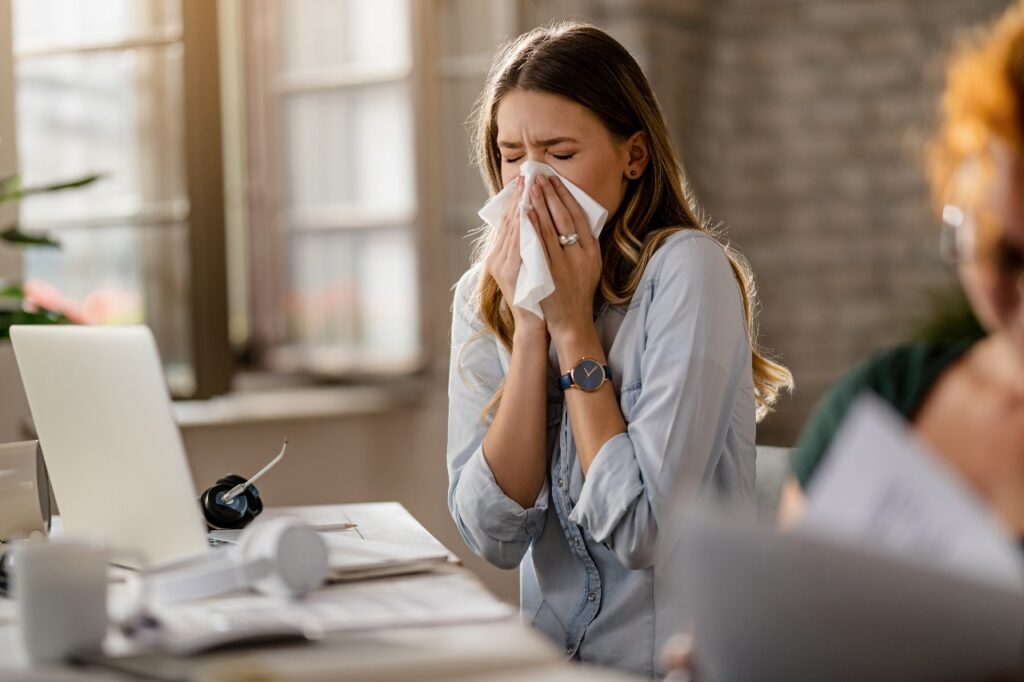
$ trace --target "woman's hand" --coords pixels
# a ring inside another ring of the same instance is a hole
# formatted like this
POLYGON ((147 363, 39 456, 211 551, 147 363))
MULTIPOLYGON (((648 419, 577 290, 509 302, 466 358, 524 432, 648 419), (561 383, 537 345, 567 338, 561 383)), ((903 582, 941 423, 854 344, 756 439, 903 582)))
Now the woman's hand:
POLYGON ((693 635, 688 632, 679 632, 669 637, 665 643, 660 653, 661 666, 667 674, 663 682, 693 682, 700 679, 695 662, 693 635))
POLYGON ((589 223, 583 209, 557 177, 538 174, 531 190, 532 210, 529 215, 545 247, 556 291, 541 302, 548 330, 557 347, 564 340, 579 336, 593 331, 593 313, 595 293, 601 276, 602 262, 599 243, 590 230, 589 223), (578 235, 575 243, 563 246, 559 241, 559 235, 578 235))
POLYGON ((519 176, 515 181, 516 189, 484 261, 485 268, 496 281, 504 299, 511 311, 515 325, 515 331, 517 335, 522 333, 546 335, 547 331, 543 319, 513 304, 516 285, 521 265, 519 205, 522 195, 524 179, 519 176))

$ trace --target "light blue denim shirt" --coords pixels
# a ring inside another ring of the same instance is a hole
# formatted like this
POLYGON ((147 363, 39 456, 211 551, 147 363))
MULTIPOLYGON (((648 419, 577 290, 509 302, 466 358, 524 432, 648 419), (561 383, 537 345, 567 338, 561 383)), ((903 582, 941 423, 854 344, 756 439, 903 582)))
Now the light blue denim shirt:
POLYGON ((453 318, 447 455, 450 512, 470 549, 503 569, 521 566, 521 610, 524 617, 564 648, 569 657, 653 676, 657 670, 657 653, 673 626, 664 598, 675 569, 655 558, 671 495, 714 494, 752 505, 755 488, 755 406, 750 351, 738 286, 721 244, 698 230, 686 230, 670 236, 652 257, 628 306, 603 305, 595 321, 628 430, 604 443, 584 478, 574 444, 569 414, 557 385, 559 370, 553 348, 550 355, 547 440, 548 476, 533 506, 525 509, 499 489, 481 448, 490 421, 481 422, 481 413, 505 376, 511 356, 491 333, 479 334, 483 327, 473 304, 480 268, 467 271, 456 287, 453 318))

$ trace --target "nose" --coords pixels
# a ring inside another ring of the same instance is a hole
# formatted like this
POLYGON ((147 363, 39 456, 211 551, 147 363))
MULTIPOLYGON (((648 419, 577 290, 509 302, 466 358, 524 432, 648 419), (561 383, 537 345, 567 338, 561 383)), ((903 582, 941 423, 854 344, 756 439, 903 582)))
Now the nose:
POLYGON ((543 162, 545 153, 544 149, 536 148, 528 148, 526 154, 526 158, 532 161, 543 162))

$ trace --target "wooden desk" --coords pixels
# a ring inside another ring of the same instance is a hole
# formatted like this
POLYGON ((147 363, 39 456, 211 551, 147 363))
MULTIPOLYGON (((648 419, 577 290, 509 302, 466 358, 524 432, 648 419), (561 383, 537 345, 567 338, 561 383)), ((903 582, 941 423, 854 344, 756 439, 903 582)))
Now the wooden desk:
MULTIPOLYGON (((518 616, 483 623, 390 628, 333 634, 317 644, 265 647, 217 653, 189 659, 153 656, 120 663, 142 677, 125 677, 123 673, 93 668, 84 671, 67 668, 29 669, 21 648, 13 601, 0 598, 0 679, 20 681, 89 682, 131 679, 150 679, 240 682, 251 680, 381 681, 388 680, 493 680, 497 682, 512 680, 622 682, 637 678, 565 662, 561 652, 543 636, 519 622, 518 616)), ((384 503, 267 509, 266 516, 285 514, 302 517, 314 523, 352 522, 361 537, 401 543, 440 544, 399 503, 384 503)), ((492 598, 449 550, 450 564, 441 568, 462 578, 466 596, 492 598)), ((432 575, 410 575, 380 579, 403 589, 429 586, 432 575)))

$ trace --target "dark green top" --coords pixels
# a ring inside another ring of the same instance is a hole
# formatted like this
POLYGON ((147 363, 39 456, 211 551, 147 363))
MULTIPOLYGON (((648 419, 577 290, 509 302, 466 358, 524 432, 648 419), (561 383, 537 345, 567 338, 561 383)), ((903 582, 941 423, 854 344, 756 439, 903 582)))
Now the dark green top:
POLYGON ((909 421, 913 420, 927 393, 938 377, 973 345, 974 340, 956 343, 940 342, 926 342, 900 346, 881 353, 856 367, 835 383, 819 403, 803 431, 791 458, 790 470, 804 488, 825 455, 838 428, 854 400, 865 390, 871 390, 887 402, 909 421))

